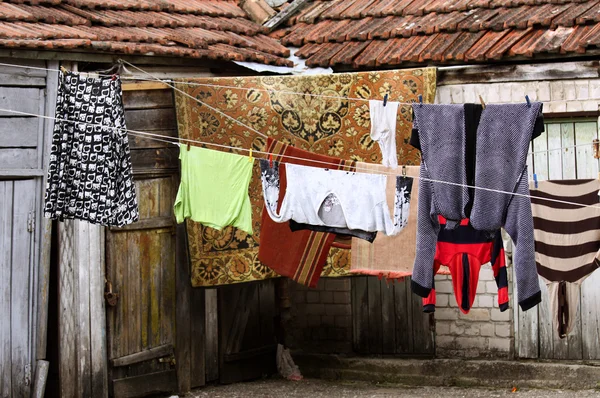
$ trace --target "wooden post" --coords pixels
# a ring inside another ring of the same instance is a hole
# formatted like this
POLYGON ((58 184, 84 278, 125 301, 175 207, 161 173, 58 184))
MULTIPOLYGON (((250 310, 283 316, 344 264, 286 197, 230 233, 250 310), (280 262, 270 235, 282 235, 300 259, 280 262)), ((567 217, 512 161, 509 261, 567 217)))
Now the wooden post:
MULTIPOLYGON (((48 307, 50 264, 51 235, 52 222, 49 218, 41 217, 40 213, 41 227, 41 252, 38 276, 38 297, 37 320, 36 353, 36 359, 46 359, 47 337, 48 307)), ((56 72, 52 72, 47 75, 46 82, 46 100, 44 110, 47 115, 53 114, 55 106, 58 83, 58 76, 56 72)), ((49 119, 44 120, 43 137, 42 169, 46 170, 46 165, 49 158, 53 129, 53 121, 49 119)), ((46 66, 51 69, 57 69, 59 63, 55 61, 49 61, 46 66)), ((47 178, 46 172, 44 172, 41 189, 43 198, 47 178)))
POLYGON ((34 379, 32 398, 43 398, 44 396, 49 367, 50 362, 43 360, 38 360, 36 366, 35 381, 34 379))
POLYGON ((176 287, 177 291, 176 302, 176 328, 177 332, 176 341, 176 355, 177 377, 178 390, 180 394, 189 393, 191 386, 191 340, 190 307, 190 297, 191 283, 187 244, 187 236, 185 224, 178 224, 176 228, 176 287))
POLYGON ((291 3, 287 7, 272 18, 263 24, 263 26, 271 30, 273 30, 282 23, 286 21, 291 16, 302 8, 308 0, 295 0, 291 3))

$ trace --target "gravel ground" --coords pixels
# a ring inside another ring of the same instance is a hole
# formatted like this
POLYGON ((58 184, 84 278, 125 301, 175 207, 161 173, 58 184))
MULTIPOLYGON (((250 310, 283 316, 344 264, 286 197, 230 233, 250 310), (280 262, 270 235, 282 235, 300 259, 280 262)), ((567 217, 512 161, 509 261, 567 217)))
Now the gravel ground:
POLYGON ((291 382, 280 379, 266 379, 257 381, 217 386, 210 386, 196 390, 185 396, 191 398, 209 397, 213 398, 224 397, 230 398, 239 397, 307 397, 311 398, 332 397, 419 397, 436 398, 459 397, 496 398, 494 397, 533 398, 559 397, 563 398, 572 397, 584 398, 593 397, 600 397, 600 390, 571 391, 567 390, 544 390, 538 389, 518 390, 514 393, 509 389, 467 388, 449 387, 414 387, 383 384, 372 384, 364 382, 328 381, 313 379, 306 379, 299 382, 291 382))

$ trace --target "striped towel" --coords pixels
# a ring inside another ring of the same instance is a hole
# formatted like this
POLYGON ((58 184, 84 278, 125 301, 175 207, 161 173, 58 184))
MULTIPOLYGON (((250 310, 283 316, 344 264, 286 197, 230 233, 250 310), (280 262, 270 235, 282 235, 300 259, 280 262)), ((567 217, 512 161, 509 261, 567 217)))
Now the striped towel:
POLYGON ((562 339, 573 329, 578 306, 580 285, 600 264, 598 257, 600 246, 600 206, 598 202, 599 180, 557 180, 538 182, 538 189, 534 188, 534 183, 530 181, 530 188, 533 218, 534 222, 535 254, 538 273, 545 281, 549 291, 554 326, 562 339), (543 199, 554 199, 586 205, 595 205, 599 208, 586 207, 549 201, 543 199))

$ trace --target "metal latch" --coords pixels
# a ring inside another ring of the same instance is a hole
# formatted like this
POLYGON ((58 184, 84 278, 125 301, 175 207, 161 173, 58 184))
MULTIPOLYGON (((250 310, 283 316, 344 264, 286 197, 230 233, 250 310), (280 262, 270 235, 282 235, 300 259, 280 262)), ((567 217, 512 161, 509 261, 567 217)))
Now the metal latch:
POLYGON ((112 291, 112 284, 109 280, 105 280, 105 289, 104 296, 108 304, 113 307, 117 305, 119 294, 112 291))
POLYGON ((175 366, 176 364, 176 360, 174 355, 169 355, 171 356, 163 357, 162 357, 157 360, 161 363, 167 363, 171 366, 175 366))

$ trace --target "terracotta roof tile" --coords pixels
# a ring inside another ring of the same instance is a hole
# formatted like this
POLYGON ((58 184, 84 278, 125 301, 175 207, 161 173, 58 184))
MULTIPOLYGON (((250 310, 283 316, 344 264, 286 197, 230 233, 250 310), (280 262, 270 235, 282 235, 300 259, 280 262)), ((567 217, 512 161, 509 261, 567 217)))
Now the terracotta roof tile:
MULTIPOLYGON (((363 40, 372 39, 372 31, 376 31, 379 27, 386 24, 387 22, 385 18, 372 18, 365 24, 360 27, 360 29, 356 29, 350 33, 348 33, 346 37, 357 40, 363 40)), ((369 18, 365 18, 366 21, 369 18)))
POLYGON ((405 37, 409 37, 413 35, 413 29, 420 19, 420 16, 405 16, 400 20, 396 26, 392 29, 391 34, 392 37, 396 37, 400 36, 405 37))
POLYGON ((559 17, 564 12, 570 8, 569 4, 558 5, 552 4, 548 4, 541 7, 535 7, 533 10, 534 14, 529 17, 528 26, 533 27, 539 26, 546 27, 551 26, 553 19, 559 17))
POLYGON ((394 27, 400 26, 405 18, 397 16, 388 16, 379 26, 371 31, 371 37, 375 39, 386 39, 391 37, 392 31, 396 28, 394 27))
POLYGON ((415 35, 424 33, 431 34, 437 31, 438 24, 438 20, 443 19, 447 14, 441 14, 431 13, 421 16, 417 16, 413 19, 412 28, 410 31, 410 35, 415 35))
POLYGON ((408 42, 415 40, 412 38, 395 38, 386 42, 387 46, 381 51, 380 55, 376 58, 375 63, 376 66, 391 65, 398 65, 400 62, 401 54, 406 51, 408 42))
POLYGON ((516 31, 512 30, 502 37, 486 54, 486 59, 493 59, 497 60, 503 57, 505 53, 522 38, 530 33, 532 29, 530 28, 524 30, 518 30, 516 31))
POLYGON ((403 55, 403 60, 408 62, 412 62, 414 63, 419 62, 419 59, 422 52, 431 45, 432 42, 436 39, 439 34, 435 34, 431 35, 421 36, 416 36, 420 40, 416 40, 407 50, 403 55))
POLYGON ((250 61, 281 65, 291 65, 290 61, 283 58, 289 56, 289 50, 275 40, 267 36, 267 29, 251 21, 234 0, 17 0, 0 1, 0 47, 50 49, 56 50, 77 49, 81 51, 197 58, 250 61))
POLYGON ((341 19, 341 13, 343 12, 353 4, 353 0, 332 0, 332 5, 320 15, 320 19, 341 19))
POLYGON ((584 43, 584 39, 590 32, 594 27, 592 24, 587 26, 575 26, 574 30, 571 34, 563 43, 561 47, 561 53, 578 53, 583 54, 586 50, 584 43))
POLYGON ((297 18, 297 22, 308 23, 314 23, 319 17, 322 13, 336 3, 329 1, 315 1, 307 7, 301 11, 297 18))
POLYGON ((322 45, 322 44, 313 43, 309 43, 309 44, 303 46, 298 50, 295 53, 296 56, 307 59, 308 58, 309 58, 317 52, 318 52, 322 45))
POLYGON ((507 34, 511 30, 498 31, 500 32, 493 31, 489 31, 468 50, 465 54, 465 61, 478 61, 483 62, 486 58, 486 53, 507 34))
POLYGON ((437 31, 443 32, 444 31, 453 32, 457 31, 460 23, 470 16, 468 13, 463 11, 453 11, 446 14, 441 14, 444 18, 440 18, 436 21, 437 25, 437 31))
POLYGON ((331 58, 329 65, 332 66, 339 64, 352 64, 355 57, 363 51, 370 43, 370 40, 365 42, 349 42, 345 43, 344 47, 331 58))
POLYGON ((376 66, 376 60, 380 55, 384 49, 388 46, 388 41, 380 40, 373 40, 354 60, 353 65, 355 68, 374 67, 376 66))
POLYGON ((441 61, 446 51, 454 42, 461 34, 459 31, 454 33, 442 33, 436 36, 434 40, 421 53, 418 61, 423 62, 432 60, 433 61, 441 61))
POLYGON ((321 43, 325 42, 324 37, 328 36, 326 32, 333 28, 333 27, 337 25, 338 21, 327 20, 319 23, 320 24, 312 25, 314 29, 307 31, 304 37, 304 43, 313 42, 321 43))
POLYGON ((560 52, 562 45, 565 41, 572 33, 574 31, 574 27, 559 27, 554 30, 543 30, 544 34, 533 50, 534 53, 556 53, 560 52))
POLYGON ((310 67, 314 67, 316 66, 321 67, 325 67, 329 66, 330 60, 346 45, 341 43, 326 43, 320 47, 319 51, 306 60, 306 65, 310 67))
POLYGON ((576 18, 583 14, 599 2, 586 2, 579 4, 571 4, 569 8, 564 12, 554 18, 553 18, 551 27, 555 28, 559 26, 565 26, 567 27, 574 26, 576 18))
POLYGON ((356 33, 357 35, 362 29, 363 31, 364 27, 372 22, 373 18, 369 17, 368 17, 358 20, 354 20, 348 25, 348 29, 345 33, 345 39, 348 40, 352 40, 352 36, 356 33))
POLYGON ((541 42, 545 31, 541 29, 535 29, 525 36, 519 41, 511 47, 508 53, 511 56, 522 56, 531 57, 533 56, 535 47, 541 42))
POLYGON ((405 7, 403 11, 403 15, 424 15, 425 13, 425 9, 428 5, 437 0, 413 0, 410 4, 405 7))
POLYGON ((580 43, 583 47, 587 49, 589 47, 599 47, 600 45, 600 24, 597 24, 589 30, 585 36, 581 38, 581 42, 580 43))
POLYGON ((593 22, 598 22, 600 19, 600 3, 597 3, 592 7, 582 14, 576 18, 576 24, 581 25, 582 25, 593 22))
POLYGON ((472 32, 462 32, 454 41, 445 51, 442 58, 442 61, 458 60, 460 61, 464 60, 464 55, 484 34, 484 32, 470 33, 472 32))
POLYGON ((411 4, 414 0, 399 1, 397 0, 380 0, 371 4, 370 8, 360 15, 363 16, 368 16, 379 17, 391 15, 402 15, 405 8, 411 4))
POLYGON ((533 14, 532 9, 528 6, 521 7, 517 7, 504 9, 500 9, 496 17, 482 24, 482 28, 487 28, 498 31, 510 28, 514 28, 525 29, 527 26, 529 17, 533 14))
POLYGON ((345 9, 340 15, 341 18, 357 19, 361 17, 361 13, 370 8, 370 7, 376 0, 355 0, 352 5, 345 9))
POLYGON ((457 30, 467 30, 472 32, 476 32, 482 30, 487 30, 489 27, 489 21, 490 21, 497 17, 501 10, 498 9, 491 9, 478 8, 465 12, 466 18, 460 22, 457 26, 457 30))

